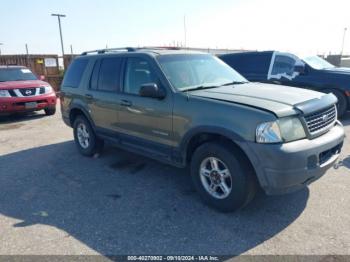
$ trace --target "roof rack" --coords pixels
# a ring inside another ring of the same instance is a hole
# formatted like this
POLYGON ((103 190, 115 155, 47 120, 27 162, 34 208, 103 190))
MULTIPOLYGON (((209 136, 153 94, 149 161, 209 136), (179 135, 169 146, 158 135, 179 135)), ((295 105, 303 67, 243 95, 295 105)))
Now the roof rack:
POLYGON ((124 51, 131 52, 136 51, 136 48, 128 47, 125 47, 121 48, 116 48, 102 49, 87 51, 84 52, 80 55, 85 55, 93 53, 102 54, 109 52, 120 52, 124 51))
POLYGON ((85 55, 93 53, 100 54, 111 52, 133 52, 140 50, 179 50, 182 48, 176 47, 140 47, 136 48, 132 47, 123 47, 121 48, 117 48, 101 49, 83 52, 81 55, 85 55))

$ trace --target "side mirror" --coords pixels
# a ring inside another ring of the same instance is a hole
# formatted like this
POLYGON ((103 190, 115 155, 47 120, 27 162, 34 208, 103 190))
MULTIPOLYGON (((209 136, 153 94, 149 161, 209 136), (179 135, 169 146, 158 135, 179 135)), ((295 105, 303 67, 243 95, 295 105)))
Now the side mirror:
POLYGON ((296 64, 294 67, 294 71, 302 75, 304 75, 306 73, 305 66, 304 64, 296 64))
POLYGON ((44 81, 45 80, 45 76, 44 75, 40 75, 39 78, 39 80, 44 81))
POLYGON ((147 97, 152 98, 161 99, 165 98, 166 95, 164 89, 160 88, 156 83, 149 83, 141 85, 141 87, 139 93, 141 97, 147 97))

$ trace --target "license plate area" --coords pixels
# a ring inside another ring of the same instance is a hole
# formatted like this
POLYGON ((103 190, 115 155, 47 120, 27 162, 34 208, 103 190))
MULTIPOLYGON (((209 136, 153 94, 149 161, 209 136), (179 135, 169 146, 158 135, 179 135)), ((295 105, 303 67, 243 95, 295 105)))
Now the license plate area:
POLYGON ((341 153, 342 143, 334 147, 319 154, 319 164, 321 165, 328 161, 333 155, 341 153))
POLYGON ((25 103, 25 108, 28 109, 32 109, 37 107, 37 102, 27 102, 29 103, 25 103))

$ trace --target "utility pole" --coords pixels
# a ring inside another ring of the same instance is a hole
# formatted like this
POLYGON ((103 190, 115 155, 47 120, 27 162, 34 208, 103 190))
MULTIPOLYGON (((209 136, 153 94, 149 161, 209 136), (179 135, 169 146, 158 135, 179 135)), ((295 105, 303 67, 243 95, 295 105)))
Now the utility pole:
POLYGON ((70 45, 71 55, 73 55, 73 48, 72 44, 70 45))
POLYGON ((66 15, 62 14, 51 14, 51 16, 56 16, 58 19, 59 28, 60 36, 61 43, 62 53, 62 59, 64 55, 64 50, 63 39, 62 35, 61 22, 61 17, 66 17, 66 15))
POLYGON ((3 44, 4 43, 0 43, 0 56, 1 54, 1 47, 3 44))
POLYGON ((26 42, 25 46, 26 50, 26 66, 29 66, 29 56, 28 45, 26 42))
POLYGON ((345 39, 347 28, 344 28, 343 38, 342 42, 342 46, 340 56, 344 55, 343 54, 344 49, 345 39))
POLYGON ((186 17, 184 14, 184 46, 186 49, 187 45, 187 34, 186 21, 186 17))

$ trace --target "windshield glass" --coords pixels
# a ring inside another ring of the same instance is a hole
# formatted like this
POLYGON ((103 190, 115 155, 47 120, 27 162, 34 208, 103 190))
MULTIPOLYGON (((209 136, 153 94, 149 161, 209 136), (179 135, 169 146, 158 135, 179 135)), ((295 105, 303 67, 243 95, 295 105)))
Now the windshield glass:
POLYGON ((323 69, 334 68, 335 66, 329 63, 329 62, 318 56, 310 56, 305 58, 304 57, 304 61, 310 66, 315 69, 323 69))
POLYGON ((231 83, 249 82, 245 78, 219 59, 211 55, 203 54, 178 54, 174 55, 167 55, 159 56, 158 60, 166 76, 173 86, 179 90, 183 91, 197 87, 203 86, 204 87, 219 86, 231 83))
POLYGON ((10 81, 37 80, 37 78, 29 69, 25 68, 0 68, 0 82, 10 81))

